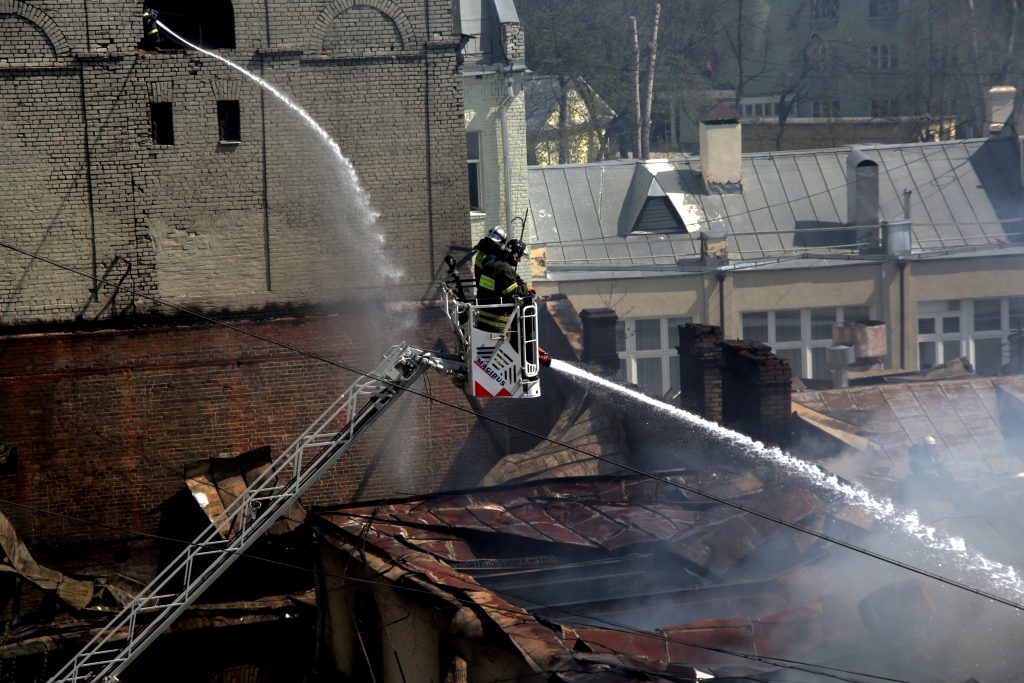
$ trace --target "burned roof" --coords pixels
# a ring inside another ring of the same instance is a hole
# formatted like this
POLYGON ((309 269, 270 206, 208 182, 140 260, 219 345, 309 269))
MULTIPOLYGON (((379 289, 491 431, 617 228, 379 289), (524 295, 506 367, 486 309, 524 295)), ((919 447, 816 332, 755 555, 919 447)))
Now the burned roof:
POLYGON ((937 450, 950 474, 960 477, 1014 475, 1024 470, 1024 455, 1016 438, 1015 426, 1024 414, 1024 376, 1006 376, 898 384, 886 384, 793 393, 794 402, 846 423, 854 433, 870 440, 883 462, 876 467, 888 469, 890 476, 904 477, 908 471, 907 452, 915 444, 923 442, 929 435, 935 437, 937 450))
MULTIPOLYGON (((803 649, 813 649, 821 637, 822 610, 798 598, 796 606, 787 598, 787 585, 825 550, 819 540, 673 487, 674 480, 767 510, 790 523, 854 534, 864 528, 849 521, 860 518, 804 489, 767 488, 754 473, 722 470, 703 479, 695 474, 672 474, 663 482, 645 478, 583 477, 342 507, 315 512, 311 521, 321 534, 394 581, 409 581, 478 609, 546 669, 580 673, 591 667, 659 676, 642 680, 693 680, 693 668, 711 665, 733 674, 770 669, 759 657, 794 653, 792 638, 800 634, 803 649), (753 661, 730 652, 754 653, 753 661)), ((578 680, 568 675, 557 680, 578 680)))

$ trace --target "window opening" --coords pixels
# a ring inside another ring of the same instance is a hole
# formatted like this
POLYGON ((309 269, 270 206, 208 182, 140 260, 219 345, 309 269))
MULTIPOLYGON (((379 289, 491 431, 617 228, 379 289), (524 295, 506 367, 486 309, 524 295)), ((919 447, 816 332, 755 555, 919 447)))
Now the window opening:
POLYGON ((480 132, 466 132, 467 160, 469 188, 470 209, 476 211, 483 211, 483 206, 481 192, 482 187, 481 176, 480 147, 480 132))
POLYGON ((741 313, 741 338, 748 341, 758 341, 769 345, 775 354, 789 361, 794 376, 799 377, 824 380, 831 378, 831 367, 828 360, 827 348, 832 345, 832 328, 834 324, 846 322, 863 322, 869 320, 869 306, 849 306, 808 309, 749 312, 741 313))
POLYGON ((898 0, 869 0, 869 11, 868 13, 870 18, 894 18, 898 16, 899 10, 898 0))
POLYGON ((839 0, 812 0, 812 18, 818 20, 830 20, 837 19, 839 14, 839 0))
POLYGON ((692 321, 691 315, 678 317, 619 319, 616 326, 616 347, 620 361, 618 380, 635 384, 645 393, 655 398, 663 398, 668 391, 680 388, 678 348, 679 342, 678 326, 692 321))
POLYGON ((1020 331, 1024 314, 1024 296, 987 299, 922 302, 918 304, 917 329, 918 337, 919 369, 924 370, 944 364, 964 355, 979 375, 998 374, 1010 360, 1010 336, 1020 331))
POLYGON ((174 145, 173 114, 172 103, 168 102, 150 102, 151 126, 151 130, 153 143, 159 145, 174 145))
POLYGON ((219 131, 219 141, 222 143, 237 143, 241 141, 240 126, 240 103, 236 100, 222 100, 217 102, 218 125, 219 131))
MULTIPOLYGON (((194 44, 207 49, 235 48, 235 34, 233 8, 230 0, 150 0, 147 5, 158 12, 160 21, 177 34, 194 44)), ((165 47, 173 43, 173 39, 165 36, 161 42, 165 47)))
POLYGON ((880 45, 870 45, 869 50, 870 65, 877 70, 894 70, 898 68, 898 46, 894 44, 893 45, 884 44, 880 45))

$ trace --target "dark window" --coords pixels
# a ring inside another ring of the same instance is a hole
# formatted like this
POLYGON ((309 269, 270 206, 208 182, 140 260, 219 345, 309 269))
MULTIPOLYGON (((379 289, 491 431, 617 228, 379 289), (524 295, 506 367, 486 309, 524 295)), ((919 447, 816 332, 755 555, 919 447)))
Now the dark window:
MULTIPOLYGON (((148 6, 157 11, 161 22, 172 31, 188 41, 203 48, 235 48, 234 18, 232 5, 229 0, 150 0, 148 6)), ((177 45, 173 37, 161 34, 161 43, 164 47, 177 45)))
POLYGON ((219 138, 220 142, 241 142, 240 127, 240 108, 239 101, 235 100, 222 100, 217 102, 217 107, 219 134, 219 138))
POLYGON ((839 12, 839 0, 812 0, 812 19, 837 19, 839 12))
POLYGON ((163 145, 171 145, 175 144, 174 138, 173 121, 173 114, 172 103, 168 102, 152 102, 150 105, 152 138, 154 144, 163 145))
POLYGON ((470 209, 478 211, 482 210, 482 199, 480 152, 480 134, 476 132, 466 133, 469 193, 470 195, 470 209))
POLYGON ((894 18, 898 16, 899 11, 898 0, 869 0, 869 18, 894 18))

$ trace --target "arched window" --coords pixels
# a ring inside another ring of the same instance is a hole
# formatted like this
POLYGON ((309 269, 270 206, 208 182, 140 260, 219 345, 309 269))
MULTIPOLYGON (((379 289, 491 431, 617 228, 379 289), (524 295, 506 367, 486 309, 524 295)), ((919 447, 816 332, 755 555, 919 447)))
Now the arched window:
MULTIPOLYGON (((150 0, 148 5, 158 12, 159 20, 171 30, 192 43, 208 49, 235 48, 235 38, 233 9, 230 0, 150 0)), ((165 35, 163 45, 173 44, 173 39, 165 35)))

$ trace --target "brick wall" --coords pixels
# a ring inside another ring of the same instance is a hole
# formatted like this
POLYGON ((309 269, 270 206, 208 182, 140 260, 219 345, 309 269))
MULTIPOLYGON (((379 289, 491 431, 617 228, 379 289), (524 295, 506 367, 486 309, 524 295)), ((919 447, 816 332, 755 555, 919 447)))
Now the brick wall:
POLYGON ((679 345, 677 349, 679 356, 680 386, 684 388, 680 395, 681 407, 715 422, 722 422, 723 412, 721 353, 719 346, 722 340, 721 327, 688 323, 679 327, 679 345))
MULTIPOLYGON (((35 554, 63 554, 79 544, 128 542, 131 531, 156 532, 163 503, 184 488, 183 466, 212 456, 233 454, 266 444, 279 453, 347 387, 355 374, 222 326, 197 325, 83 333, 20 335, 0 339, 0 443, 18 445, 15 475, 0 478, 0 498, 25 507, 3 506, 35 554)), ((482 404, 470 398, 441 375, 431 371, 414 388, 456 407, 408 394, 384 415, 303 500, 308 504, 327 504, 473 486, 505 452, 529 448, 535 440, 510 428, 478 419, 467 410, 477 410, 514 425, 543 432, 534 401, 493 401, 482 404)), ((366 340, 364 315, 323 316, 234 323, 242 330, 278 341, 362 371, 373 369, 390 344, 402 341, 399 321, 389 321, 396 337, 379 343, 366 340)), ((428 349, 450 338, 450 331, 436 308, 408 312, 406 342, 428 349)))
MULTIPOLYGON (((449 2, 409 0, 328 3, 297 0, 234 4, 236 48, 218 52, 262 75, 308 111, 336 141, 353 166, 366 196, 354 192, 345 163, 339 164, 297 115, 235 70, 195 51, 168 50, 139 55, 140 1, 64 3, 0 0, 0 136, 6 142, 0 157, 0 218, 5 243, 77 270, 73 273, 8 249, 0 249, 0 325, 106 318, 124 310, 151 310, 153 303, 124 293, 104 308, 114 289, 106 286, 93 298, 91 276, 109 274, 143 293, 211 310, 253 310, 288 305, 376 298, 421 298, 451 245, 470 245, 463 134, 462 85, 449 2), (220 145, 215 103, 222 98, 240 101, 241 144, 220 145), (172 103, 175 145, 153 144, 149 110, 151 102, 172 103), (379 216, 374 224, 360 208, 365 200, 379 216)), ((174 18, 169 11, 163 19, 173 30, 174 18)))
POLYGON ((791 369, 787 360, 773 354, 769 347, 761 343, 736 340, 727 340, 721 343, 723 386, 723 424, 759 440, 784 447, 789 445, 791 437, 791 369))
POLYGON ((758 342, 722 339, 721 327, 688 323, 679 327, 680 343, 678 347, 681 394, 680 403, 682 408, 759 440, 784 447, 789 445, 791 438, 791 369, 787 360, 775 355, 768 346, 758 342))

